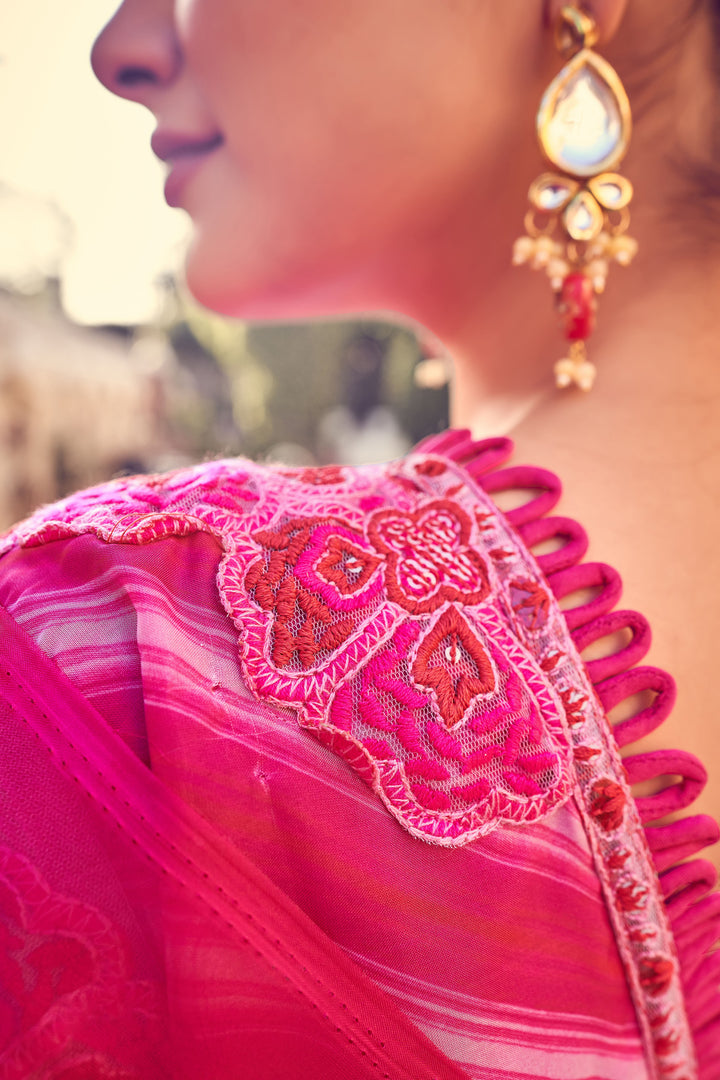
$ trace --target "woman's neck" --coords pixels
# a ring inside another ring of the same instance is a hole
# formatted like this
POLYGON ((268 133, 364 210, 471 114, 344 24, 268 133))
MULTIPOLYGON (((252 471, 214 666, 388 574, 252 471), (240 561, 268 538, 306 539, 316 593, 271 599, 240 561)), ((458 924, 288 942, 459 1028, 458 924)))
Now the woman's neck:
POLYGON ((589 395, 578 390, 556 391, 552 369, 567 347, 553 309, 553 296, 545 274, 511 267, 470 307, 464 320, 458 319, 455 331, 443 335, 455 362, 451 418, 453 425, 470 427, 478 436, 521 432, 547 424, 549 437, 555 437, 560 428, 572 433, 580 447, 596 448, 598 436, 620 438, 622 431, 661 455, 671 434, 678 452, 694 452, 715 442, 720 394, 720 259, 708 246, 675 258, 654 239, 663 236, 660 225, 653 231, 640 222, 640 253, 631 268, 612 267, 606 293, 599 298, 598 328, 587 347, 598 372, 596 385, 589 395))

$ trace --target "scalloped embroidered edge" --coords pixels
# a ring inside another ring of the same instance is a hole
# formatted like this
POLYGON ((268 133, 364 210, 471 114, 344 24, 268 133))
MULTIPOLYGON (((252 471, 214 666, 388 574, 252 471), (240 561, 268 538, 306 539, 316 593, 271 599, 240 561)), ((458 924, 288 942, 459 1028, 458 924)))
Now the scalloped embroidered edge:
MULTIPOLYGON (((253 536, 272 525, 279 515, 307 514, 308 492, 304 474, 292 473, 295 485, 286 484, 287 470, 268 470, 249 462, 221 461, 160 477, 131 478, 86 491, 37 512, 0 545, 0 550, 15 543, 31 546, 90 532, 109 542, 144 543, 201 529, 217 537, 224 550, 217 577, 221 600, 240 633, 240 658, 247 685, 259 697, 296 712, 298 721, 340 754, 365 779, 404 828, 424 841, 450 846, 468 843, 502 823, 499 816, 513 823, 534 822, 572 797, 576 783, 563 703, 553 688, 553 675, 544 674, 544 696, 557 719, 556 748, 562 776, 541 805, 500 795, 491 802, 449 812, 423 806, 394 765, 374 760, 372 752, 326 721, 327 691, 335 689, 348 673, 353 656, 335 659, 302 679, 276 671, 250 670, 248 649, 264 654, 267 628, 263 615, 247 602, 244 576, 261 549, 248 534, 246 502, 252 503, 253 536), (253 475, 275 474, 275 483, 266 483, 259 503, 253 475), (227 486, 238 501, 234 502, 223 495, 227 486)), ((398 486, 397 509, 413 507, 415 498, 431 495, 432 482, 424 480, 430 458, 413 455, 391 467, 369 467, 364 470, 333 470, 332 483, 351 481, 350 487, 324 507, 324 513, 361 529, 377 503, 377 473, 398 486), (403 492, 404 487, 412 489, 412 498, 403 492)), ((504 534, 509 551, 487 552, 485 557, 509 564, 502 572, 512 578, 509 568, 538 580, 532 559, 510 533, 504 534)), ((442 464, 443 488, 453 484, 453 495, 461 489, 474 514, 477 497, 458 467, 442 464)), ((394 627, 389 615, 374 621, 375 647, 379 646, 394 627)), ((537 664, 537 648, 526 641, 527 660, 537 664)), ((353 667, 367 658, 367 646, 357 654, 353 667)), ((492 500, 485 498, 485 510, 494 515, 492 500)))
MULTIPOLYGON (((490 806, 477 806, 458 811, 435 810, 419 804, 398 762, 376 761, 363 744, 329 720, 327 686, 336 691, 359 671, 353 661, 368 659, 367 641, 360 648, 359 656, 345 654, 302 676, 273 671, 258 674, 248 660, 266 653, 267 619, 248 599, 245 576, 261 550, 249 536, 236 537, 234 550, 228 550, 218 569, 218 585, 223 605, 240 633, 240 659, 244 680, 256 695, 282 708, 292 707, 301 726, 313 732, 327 746, 351 765, 365 780, 404 829, 420 840, 444 846, 460 846, 471 842, 505 822, 517 825, 532 824, 568 801, 575 791, 576 780, 571 758, 571 743, 561 696, 555 692, 552 672, 545 687, 532 686, 538 700, 544 696, 559 719, 558 731, 552 730, 563 775, 542 806, 531 806, 496 792, 490 806)), ((422 481, 422 467, 432 460, 426 455, 411 454, 382 472, 401 486, 412 483, 415 495, 436 498, 435 494, 415 485, 418 478, 422 481)), ((502 539, 513 548, 503 554, 517 572, 533 573, 533 560, 507 530, 502 539)), ((374 651, 399 629, 396 614, 391 609, 375 618, 372 647, 374 651)), ((455 493, 462 486, 466 501, 478 499, 473 487, 466 483, 463 471, 449 461, 443 461, 442 468, 455 493)), ((499 620, 485 610, 482 617, 512 649, 513 644, 499 620)), ((264 507, 269 520, 276 516, 276 498, 266 493, 264 507)), ((531 640, 522 642, 528 655, 538 664, 537 650, 531 640)), ((519 644, 513 646, 526 668, 529 664, 519 644)), ((284 517, 292 516, 293 510, 286 502, 281 508, 284 517)), ((347 519, 349 506, 338 507, 338 516, 347 519)), ((486 510, 494 512, 490 498, 481 497, 486 510)), ((352 469, 353 481, 361 480, 363 474, 352 469)), ((307 502, 307 493, 299 491, 300 502, 307 502)), ((359 525, 368 515, 361 513, 359 525)), ((369 483, 374 474, 368 469, 369 483)))

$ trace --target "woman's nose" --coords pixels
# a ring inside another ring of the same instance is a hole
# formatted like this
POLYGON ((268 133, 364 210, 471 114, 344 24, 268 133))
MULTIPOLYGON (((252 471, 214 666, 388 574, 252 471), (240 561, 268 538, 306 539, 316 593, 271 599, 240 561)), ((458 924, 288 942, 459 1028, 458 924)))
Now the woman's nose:
POLYGON ((125 0, 99 34, 92 48, 91 61, 94 72, 101 83, 114 94, 150 107, 157 91, 171 84, 177 76, 182 65, 182 56, 174 25, 172 0, 125 0))

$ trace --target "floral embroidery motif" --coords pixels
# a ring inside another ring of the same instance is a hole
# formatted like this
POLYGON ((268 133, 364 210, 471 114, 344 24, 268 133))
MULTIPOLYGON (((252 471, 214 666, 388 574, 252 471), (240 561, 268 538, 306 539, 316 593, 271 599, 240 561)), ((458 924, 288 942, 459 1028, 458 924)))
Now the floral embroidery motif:
POLYGON ((354 624, 350 618, 336 617, 336 613, 357 611, 367 606, 380 591, 381 583, 376 571, 380 564, 379 556, 361 546, 362 536, 341 525, 334 526, 319 519, 292 519, 276 532, 263 530, 253 537, 265 548, 266 558, 252 563, 245 577, 245 587, 260 608, 274 615, 271 659, 278 668, 309 668, 341 646, 353 630, 354 624))
MULTIPOLYGON (((350 494, 344 509, 334 491, 328 515, 305 517, 277 512, 266 527, 249 531, 247 548, 224 564, 223 591, 242 633, 246 679, 258 695, 297 708, 300 721, 351 763, 378 792, 392 813, 414 834, 441 844, 463 843, 505 821, 535 821, 568 798, 571 788, 571 758, 563 706, 508 619, 509 607, 491 596, 489 560, 479 549, 483 533, 457 499, 433 497, 432 485, 455 479, 444 464, 421 470, 412 481, 413 499, 409 509, 378 508, 357 517, 350 494)), ((398 487, 406 503, 410 489, 405 482, 398 487)))
POLYGON ((369 538, 378 551, 386 555, 386 582, 388 597, 414 614, 434 611, 445 601, 462 601, 467 604, 477 603, 487 595, 489 589, 487 569, 483 560, 468 544, 471 526, 470 518, 449 500, 430 502, 414 513, 400 514, 394 511, 383 511, 374 515, 368 528, 369 538))
POLYGON ((318 578, 323 579, 337 590, 342 597, 353 597, 354 607, 357 594, 361 593, 380 563, 380 558, 365 551, 350 540, 332 534, 328 539, 326 551, 317 564, 316 571, 318 578))
POLYGON ((328 605, 343 611, 357 610, 379 594, 381 587, 380 576, 375 574, 381 563, 381 556, 366 547, 361 533, 355 533, 339 524, 323 524, 313 531, 311 542, 298 557, 295 572, 298 579, 307 590, 316 590, 328 605))
MULTIPOLYGON (((347 760, 374 789, 397 820, 414 835, 439 845, 462 845, 505 822, 523 823, 537 821, 570 798, 575 780, 565 705, 525 639, 525 622, 514 613, 512 591, 496 574, 498 544, 487 539, 494 520, 490 507, 479 511, 476 494, 447 462, 422 455, 388 468, 303 470, 271 469, 222 461, 167 478, 162 489, 154 478, 137 478, 81 495, 40 513, 15 535, 14 542, 36 543, 86 531, 120 542, 143 542, 200 528, 222 537, 227 549, 218 578, 222 599, 239 630, 244 676, 255 695, 295 710, 300 723, 347 760)), ((502 551, 512 567, 522 549, 509 535, 502 551)), ((533 565, 523 556, 520 579, 528 579, 533 565)))
POLYGON ((655 997, 665 992, 669 987, 675 974, 675 966, 671 960, 660 956, 645 958, 640 965, 640 982, 651 996, 655 997))
POLYGON ((105 1080, 132 1075, 122 1066, 126 1051, 143 1032, 146 1036, 159 1012, 150 985, 130 978, 124 947, 117 931, 101 913, 86 904, 53 892, 27 858, 0 846, 0 984, 4 990, 0 1000, 0 1074, 8 1080, 25 1080, 27 1076, 90 1077, 105 1080))
POLYGON ((495 677, 490 657, 463 617, 455 607, 447 608, 418 648, 412 674, 417 684, 434 689, 440 714, 446 726, 450 728, 462 720, 468 707, 475 697, 491 693, 495 688, 495 677))
POLYGON ((590 813, 605 831, 615 830, 619 828, 623 821, 624 812, 627 800, 623 788, 615 782, 609 779, 600 779, 591 787, 592 799, 590 806, 590 813))

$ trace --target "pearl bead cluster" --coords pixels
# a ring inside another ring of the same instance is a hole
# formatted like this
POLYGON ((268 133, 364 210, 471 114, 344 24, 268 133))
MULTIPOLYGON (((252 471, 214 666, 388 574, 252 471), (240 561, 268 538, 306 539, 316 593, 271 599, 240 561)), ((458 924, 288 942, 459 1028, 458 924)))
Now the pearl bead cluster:
POLYGON ((561 241, 546 233, 535 236, 525 235, 515 242, 513 254, 513 266, 528 265, 533 269, 546 271, 556 296, 556 306, 564 321, 566 334, 570 342, 569 355, 558 361, 554 368, 557 387, 561 389, 574 385, 586 392, 593 387, 596 376, 596 368, 587 358, 585 342, 592 332, 595 322, 597 296, 604 292, 611 262, 628 267, 638 252, 637 240, 623 233, 613 233, 603 230, 596 238, 588 243, 580 258, 574 244, 561 241))
MULTIPOLYGON (((518 239, 514 245, 513 266, 528 265, 533 269, 545 269, 555 292, 560 291, 564 281, 574 268, 566 255, 567 245, 547 235, 541 235, 536 237, 524 236, 518 239)), ((588 247, 583 269, 592 282, 595 293, 600 294, 604 293, 611 260, 627 268, 639 250, 636 239, 626 235, 616 235, 603 231, 588 247)))

